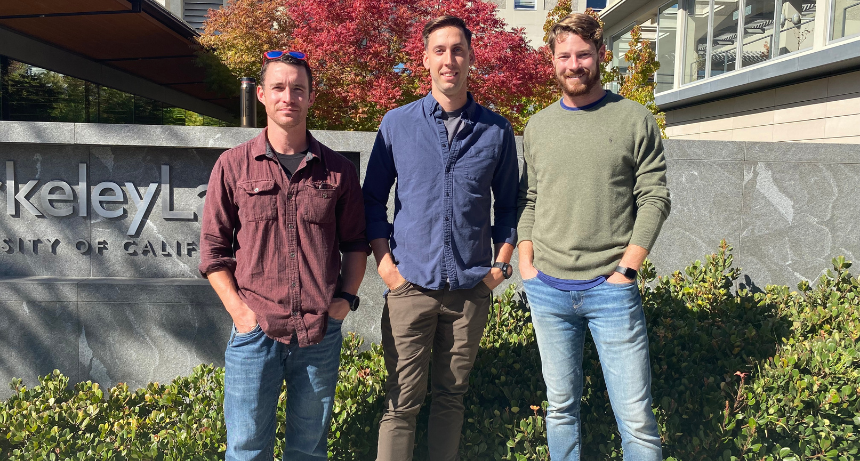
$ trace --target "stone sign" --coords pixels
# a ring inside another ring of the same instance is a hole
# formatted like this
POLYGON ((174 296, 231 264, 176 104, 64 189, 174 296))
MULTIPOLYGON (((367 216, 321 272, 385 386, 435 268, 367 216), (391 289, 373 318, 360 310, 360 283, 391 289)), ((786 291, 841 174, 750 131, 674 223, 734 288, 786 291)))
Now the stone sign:
POLYGON ((19 276, 32 275, 88 277, 196 277, 199 258, 199 230, 209 173, 222 149, 177 149, 154 147, 76 146, 53 146, 35 144, 6 146, 5 177, 0 187, 0 198, 6 209, 0 232, 0 276, 19 276))

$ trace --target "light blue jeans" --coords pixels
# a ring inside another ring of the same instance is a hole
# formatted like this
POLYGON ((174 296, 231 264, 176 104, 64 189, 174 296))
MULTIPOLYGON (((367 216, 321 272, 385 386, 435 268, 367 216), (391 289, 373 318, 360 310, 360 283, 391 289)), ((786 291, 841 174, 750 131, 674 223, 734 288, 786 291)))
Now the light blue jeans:
MULTIPOLYGON (((579 461, 581 448, 581 430, 580 407, 583 390, 582 357, 586 328, 590 329, 598 353, 612 407, 622 440, 624 461, 662 460, 661 442, 655 417, 651 408, 651 381, 648 339, 640 294, 636 284, 613 284, 606 282, 585 291, 563 291, 553 288, 536 278, 523 281, 541 356, 543 377, 546 383, 549 407, 546 419, 550 456, 553 461, 579 461)), ((585 453, 585 459, 591 459, 598 455, 585 453)))
POLYGON ((235 325, 225 353, 224 413, 227 431, 227 449, 225 459, 229 461, 273 460, 277 405, 283 382, 287 383, 286 423, 285 446, 283 456, 284 461, 323 460, 327 458, 327 439, 336 387, 342 342, 341 327, 343 322, 330 318, 325 338, 319 344, 301 348, 295 343, 287 345, 268 338, 258 326, 248 334, 237 334, 235 325))

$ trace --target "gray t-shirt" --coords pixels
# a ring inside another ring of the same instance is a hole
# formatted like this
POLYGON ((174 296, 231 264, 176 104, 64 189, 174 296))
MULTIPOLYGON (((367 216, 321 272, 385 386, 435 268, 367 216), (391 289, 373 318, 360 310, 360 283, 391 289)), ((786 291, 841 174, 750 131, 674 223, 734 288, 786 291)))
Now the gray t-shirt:
POLYGON ((304 152, 298 153, 292 155, 288 155, 277 153, 277 157, 289 179, 295 173, 304 159, 306 155, 307 151, 304 152))
POLYGON ((274 150, 270 143, 267 141, 266 146, 267 152, 267 156, 275 158, 279 161, 288 178, 291 179, 292 175, 297 171, 302 161, 308 154, 309 148, 301 152, 290 155, 282 154, 274 150))
POLYGON ((448 145, 452 143, 453 139, 459 131, 463 129, 464 125, 462 118, 462 115, 468 105, 468 102, 467 105, 462 107, 461 108, 451 112, 442 111, 442 119, 447 131, 448 137, 448 145))

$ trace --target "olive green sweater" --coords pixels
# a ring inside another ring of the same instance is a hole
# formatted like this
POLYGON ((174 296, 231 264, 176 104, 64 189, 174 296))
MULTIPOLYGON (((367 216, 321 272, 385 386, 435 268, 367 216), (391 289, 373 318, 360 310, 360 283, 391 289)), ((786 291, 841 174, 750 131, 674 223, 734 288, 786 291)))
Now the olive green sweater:
POLYGON ((524 164, 519 193, 518 239, 533 241, 535 267, 546 274, 560 279, 585 280, 611 274, 620 261, 628 244, 635 244, 650 251, 670 210, 669 190, 666 185, 666 168, 659 128, 651 113, 640 104, 610 93, 596 107, 571 112, 556 102, 530 118, 524 134, 524 164))

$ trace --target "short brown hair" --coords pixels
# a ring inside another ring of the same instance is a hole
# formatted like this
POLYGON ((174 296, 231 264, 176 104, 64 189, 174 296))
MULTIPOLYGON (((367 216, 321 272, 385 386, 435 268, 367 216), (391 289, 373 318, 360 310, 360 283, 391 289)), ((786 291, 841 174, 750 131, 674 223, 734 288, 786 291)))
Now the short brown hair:
POLYGON ((436 30, 446 27, 455 27, 461 29, 465 36, 469 48, 471 48, 471 44, 472 32, 467 27, 464 20, 458 17, 449 15, 443 15, 427 22, 424 26, 422 36, 425 49, 427 48, 429 41, 429 36, 436 30))
POLYGON ((309 92, 313 92, 313 76, 309 65, 306 59, 298 59, 286 53, 275 59, 270 59, 264 58, 264 61, 261 67, 258 84, 263 87, 264 85, 265 74, 270 63, 279 62, 304 68, 307 73, 309 84, 309 92))
POLYGON ((570 34, 576 35, 586 41, 592 42, 598 50, 604 45, 603 35, 603 30, 599 22, 593 17, 587 14, 581 13, 574 13, 568 15, 552 26, 547 37, 547 42, 553 55, 554 53, 555 45, 558 39, 564 40, 570 34))

